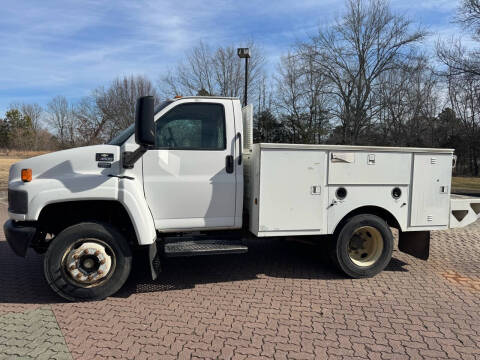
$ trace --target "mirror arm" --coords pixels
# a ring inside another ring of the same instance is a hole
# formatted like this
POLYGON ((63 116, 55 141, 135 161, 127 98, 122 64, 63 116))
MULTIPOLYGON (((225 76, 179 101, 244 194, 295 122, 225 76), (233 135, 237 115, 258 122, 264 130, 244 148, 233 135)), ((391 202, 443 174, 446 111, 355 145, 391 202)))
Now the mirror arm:
POLYGON ((141 145, 134 151, 128 151, 123 153, 123 168, 127 169, 131 169, 133 168, 135 163, 139 160, 148 149, 148 147, 143 145, 141 145))

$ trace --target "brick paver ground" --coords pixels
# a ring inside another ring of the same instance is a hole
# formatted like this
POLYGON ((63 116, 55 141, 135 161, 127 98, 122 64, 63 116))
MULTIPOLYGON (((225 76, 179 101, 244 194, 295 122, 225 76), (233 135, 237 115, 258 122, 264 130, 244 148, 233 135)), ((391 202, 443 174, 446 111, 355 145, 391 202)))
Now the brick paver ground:
POLYGON ((14 357, 19 357, 23 359, 70 359, 72 358, 67 347, 62 333, 50 306, 21 312, 10 312, 0 316, 0 358, 8 359, 14 357))
MULTIPOLYGON (((249 254, 241 255, 172 259, 164 262, 162 274, 156 282, 149 281, 140 265, 119 294, 104 301, 92 303, 65 303, 47 287, 42 274, 42 258, 29 250, 26 260, 16 257, 4 240, 0 241, 0 358, 26 358, 30 357, 87 359, 100 358, 150 359, 203 358, 247 359, 252 358, 329 359, 480 359, 480 221, 466 228, 432 233, 431 260, 425 262, 396 251, 387 270, 372 279, 352 280, 341 276, 322 254, 319 247, 297 242, 250 241, 249 254)), ((0 222, 5 221, 5 206, 0 205, 0 222)))

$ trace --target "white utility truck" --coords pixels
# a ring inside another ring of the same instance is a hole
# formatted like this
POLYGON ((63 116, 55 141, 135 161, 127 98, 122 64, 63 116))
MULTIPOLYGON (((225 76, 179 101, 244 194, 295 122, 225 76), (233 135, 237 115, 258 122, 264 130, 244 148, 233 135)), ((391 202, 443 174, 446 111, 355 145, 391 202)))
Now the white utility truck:
POLYGON ((219 97, 184 97, 162 103, 154 110, 153 97, 142 97, 137 102, 135 123, 108 144, 69 149, 39 156, 16 163, 10 169, 8 189, 9 219, 4 226, 6 238, 16 254, 24 257, 29 246, 44 256, 44 273, 47 281, 58 294, 69 300, 91 300, 105 298, 120 289, 130 274, 132 250, 143 247, 147 249, 152 275, 155 279, 161 257, 240 253, 248 250, 242 241, 248 238, 308 236, 321 242, 344 273, 355 278, 375 276, 390 262, 394 243, 390 227, 399 229, 399 250, 423 259, 428 259, 430 231, 464 226, 477 220, 480 215, 480 198, 450 197, 452 168, 455 158, 452 149, 405 148, 252 143, 252 106, 241 107, 239 99, 219 97))

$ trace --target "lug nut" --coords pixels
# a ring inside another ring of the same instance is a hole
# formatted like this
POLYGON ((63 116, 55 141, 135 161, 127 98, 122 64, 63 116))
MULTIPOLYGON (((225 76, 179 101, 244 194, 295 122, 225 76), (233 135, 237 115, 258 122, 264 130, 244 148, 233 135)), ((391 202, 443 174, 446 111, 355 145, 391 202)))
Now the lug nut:
POLYGON ((98 250, 96 250, 94 254, 95 256, 99 256, 100 255, 100 251, 98 250))
POLYGON ((74 254, 73 257, 76 261, 79 257, 79 255, 78 254, 74 254))
POLYGON ((103 270, 100 269, 97 271, 98 275, 102 275, 103 274, 103 270))
POLYGON ((77 267, 73 264, 71 266, 70 264, 69 270, 73 270, 77 267))
POLYGON ((83 276, 81 275, 83 274, 79 273, 75 276, 79 279, 83 276))
POLYGON ((86 278, 90 281, 94 278, 92 277, 94 276, 90 275, 86 278))
POLYGON ((100 262, 101 265, 105 264, 106 260, 105 262, 105 259, 102 259, 100 262))
POLYGON ((85 249, 84 252, 85 255, 88 255, 89 254, 89 250, 87 249, 85 249))

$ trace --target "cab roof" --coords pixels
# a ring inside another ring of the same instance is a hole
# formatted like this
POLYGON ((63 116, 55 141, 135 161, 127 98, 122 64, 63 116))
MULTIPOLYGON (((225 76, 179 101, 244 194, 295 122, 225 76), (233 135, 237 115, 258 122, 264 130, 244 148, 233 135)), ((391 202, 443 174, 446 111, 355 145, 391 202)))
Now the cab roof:
POLYGON ((239 100, 239 97, 234 97, 216 96, 180 96, 182 97, 177 97, 171 100, 175 101, 183 99, 218 99, 235 100, 239 100))

